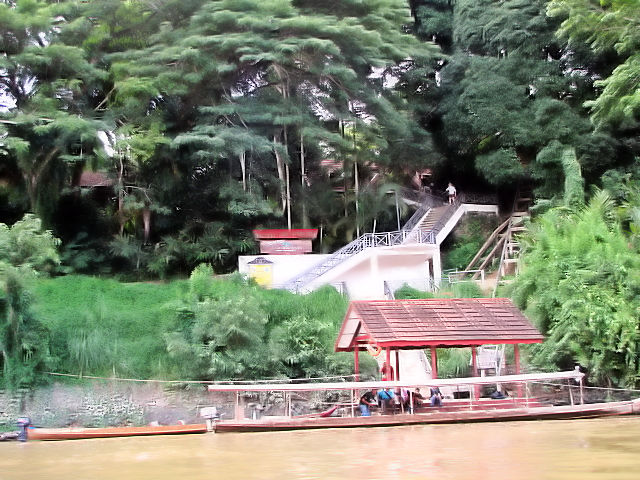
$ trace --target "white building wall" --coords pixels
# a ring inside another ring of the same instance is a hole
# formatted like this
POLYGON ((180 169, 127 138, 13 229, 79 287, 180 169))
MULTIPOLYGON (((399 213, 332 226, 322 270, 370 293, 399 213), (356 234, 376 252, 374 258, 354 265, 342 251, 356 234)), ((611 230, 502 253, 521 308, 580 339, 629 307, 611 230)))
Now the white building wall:
POLYGON ((273 263, 273 287, 281 285, 293 277, 324 261, 330 255, 326 254, 302 254, 298 255, 251 255, 238 257, 238 272, 244 275, 249 275, 249 268, 248 263, 259 257, 265 258, 273 263))

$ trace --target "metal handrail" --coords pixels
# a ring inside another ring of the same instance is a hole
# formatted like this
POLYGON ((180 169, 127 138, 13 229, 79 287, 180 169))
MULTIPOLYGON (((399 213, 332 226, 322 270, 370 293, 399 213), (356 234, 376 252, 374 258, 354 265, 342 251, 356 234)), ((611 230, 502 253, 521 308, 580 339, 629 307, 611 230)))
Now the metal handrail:
MULTIPOLYGON (((469 274, 480 275, 482 283, 485 279, 485 269, 478 269, 460 270, 454 269, 449 271, 443 271, 443 276, 446 276, 449 284, 459 283, 465 281, 464 277, 469 274)), ((474 281, 474 278, 469 279, 474 281)))
POLYGON ((393 246, 402 244, 411 234, 412 240, 416 243, 429 244, 435 244, 435 236, 430 232, 418 232, 417 234, 404 230, 396 230, 396 231, 377 233, 367 233, 362 235, 355 240, 340 249, 319 264, 314 266, 303 272, 295 278, 283 285, 283 288, 297 293, 301 293, 301 287, 308 282, 320 276, 345 260, 368 248, 393 246))
POLYGON ((419 208, 401 230, 378 233, 368 233, 364 234, 335 252, 321 263, 310 268, 284 284, 283 288, 296 293, 302 293, 302 287, 309 282, 322 275, 347 259, 369 248, 394 246, 409 242, 420 244, 436 244, 436 236, 459 207, 469 199, 481 203, 485 203, 491 200, 495 201, 495 196, 470 194, 459 195, 454 203, 446 210, 444 214, 429 231, 423 231, 417 227, 421 219, 428 215, 433 206, 443 204, 442 200, 435 196, 423 192, 420 196, 424 201, 423 205, 419 208))

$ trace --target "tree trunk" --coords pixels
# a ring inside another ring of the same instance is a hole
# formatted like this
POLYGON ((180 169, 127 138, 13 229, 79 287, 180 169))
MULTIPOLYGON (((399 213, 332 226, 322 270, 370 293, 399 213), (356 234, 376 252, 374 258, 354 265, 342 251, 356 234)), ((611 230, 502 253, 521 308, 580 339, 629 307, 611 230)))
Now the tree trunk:
POLYGON ((242 173, 242 177, 243 191, 246 192, 247 190, 246 169, 246 152, 243 151, 240 156, 239 159, 242 173))
POLYGON ((302 209, 302 224, 303 228, 309 228, 310 224, 307 213, 306 198, 305 191, 306 193, 306 186, 307 181, 305 169, 305 161, 304 140, 304 136, 301 130, 300 137, 300 155, 301 177, 302 209))
POLYGON ((144 243, 146 244, 149 242, 151 225, 151 211, 148 205, 145 205, 142 211, 142 215, 144 231, 144 243))
POLYGON ((41 178, 42 178, 48 166, 53 159, 60 151, 59 147, 55 147, 43 158, 41 165, 32 169, 30 173, 25 173, 24 176, 25 182, 27 186, 27 190, 30 203, 30 207, 32 211, 37 213, 38 207, 38 192, 41 178))
POLYGON ((122 237, 124 230, 125 221, 124 210, 124 178, 123 180, 124 172, 124 164, 121 153, 119 153, 119 166, 117 187, 118 191, 118 211, 119 233, 122 237))
POLYGON ((285 165, 286 177, 286 186, 287 208, 287 222, 288 228, 290 231, 292 227, 291 216, 291 203, 290 184, 290 180, 289 165, 287 164, 285 165))
POLYGON ((279 148, 281 144, 277 141, 277 137, 278 136, 274 135, 274 151, 276 159, 276 163, 278 174, 279 181, 280 185, 280 193, 281 199, 282 211, 284 214, 287 204, 287 198, 285 186, 286 186, 285 169, 284 159, 282 157, 279 148))

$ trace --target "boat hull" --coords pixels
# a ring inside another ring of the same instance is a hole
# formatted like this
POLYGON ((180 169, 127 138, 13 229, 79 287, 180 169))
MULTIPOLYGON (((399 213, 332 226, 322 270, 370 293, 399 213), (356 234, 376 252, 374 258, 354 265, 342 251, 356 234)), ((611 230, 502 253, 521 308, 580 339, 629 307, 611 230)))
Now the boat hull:
POLYGON ((118 427, 96 428, 32 428, 28 429, 28 440, 65 440, 137 436, 166 435, 205 433, 207 430, 206 424, 190 424, 188 425, 148 426, 136 427, 118 427))
POLYGON ((216 433, 231 432, 247 432, 334 428, 375 427, 383 427, 405 425, 515 421, 565 419, 592 418, 608 416, 627 415, 640 413, 640 404, 635 401, 567 406, 546 406, 542 407, 441 412, 409 414, 379 415, 367 417, 340 417, 296 419, 282 418, 274 420, 267 418, 257 421, 221 421, 216 423, 214 428, 216 433))

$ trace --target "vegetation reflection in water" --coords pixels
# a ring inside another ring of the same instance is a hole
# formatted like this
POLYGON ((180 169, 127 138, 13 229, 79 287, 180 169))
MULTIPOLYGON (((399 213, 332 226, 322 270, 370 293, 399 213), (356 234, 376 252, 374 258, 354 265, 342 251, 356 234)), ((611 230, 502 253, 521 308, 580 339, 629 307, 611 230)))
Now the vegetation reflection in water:
POLYGON ((124 480, 144 478, 169 479, 241 478, 270 479, 286 477, 294 479, 322 478, 361 479, 422 478, 459 479, 475 477, 494 478, 586 480, 607 478, 626 479, 636 478, 640 463, 640 418, 624 418, 571 421, 474 424, 363 429, 327 430, 246 434, 218 434, 165 437, 0 444, 0 469, 3 478, 14 480, 89 478, 97 480, 118 478, 124 480))

